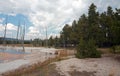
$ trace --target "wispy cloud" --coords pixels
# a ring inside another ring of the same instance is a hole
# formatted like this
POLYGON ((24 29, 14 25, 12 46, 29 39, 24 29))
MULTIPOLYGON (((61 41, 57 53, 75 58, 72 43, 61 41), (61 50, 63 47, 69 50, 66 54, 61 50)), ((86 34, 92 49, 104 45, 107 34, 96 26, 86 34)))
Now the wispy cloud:
POLYGON ((98 6, 98 9, 96 10, 103 12, 101 11, 105 11, 108 5, 112 6, 114 8, 120 8, 120 4, 119 6, 120 0, 10 0, 4 1, 6 0, 0 0, 0 13, 4 13, 11 14, 9 13, 13 12, 15 13, 11 15, 20 14, 22 14, 26 16, 29 20, 32 23, 28 29, 30 29, 27 32, 27 38, 31 38, 31 34, 34 33, 40 33, 40 36, 45 37, 45 27, 47 27, 49 32, 48 34, 51 35, 55 35, 59 33, 62 29, 62 28, 66 23, 70 23, 75 19, 77 20, 80 16, 81 14, 86 13, 87 15, 88 7, 89 7, 91 3, 96 3, 94 4, 98 6))

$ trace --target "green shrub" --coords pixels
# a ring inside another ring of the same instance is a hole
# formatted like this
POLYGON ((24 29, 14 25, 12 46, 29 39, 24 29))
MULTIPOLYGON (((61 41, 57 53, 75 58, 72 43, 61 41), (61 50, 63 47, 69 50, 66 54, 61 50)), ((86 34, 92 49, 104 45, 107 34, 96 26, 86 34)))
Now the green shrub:
POLYGON ((76 56, 78 58, 85 58, 85 54, 86 56, 85 52, 86 46, 85 45, 85 41, 81 38, 79 43, 77 47, 77 51, 76 56))
POLYGON ((113 46, 110 48, 110 52, 115 54, 115 46, 113 46))
POLYGON ((95 43, 93 39, 88 40, 88 42, 84 41, 86 40, 81 39, 77 48, 77 52, 76 57, 79 58, 90 58, 88 57, 92 58, 96 58, 101 57, 101 53, 97 50, 96 49, 95 43))
POLYGON ((120 46, 116 46, 115 48, 115 52, 120 54, 120 46))
POLYGON ((120 46, 112 46, 110 52, 116 54, 120 54, 120 46))

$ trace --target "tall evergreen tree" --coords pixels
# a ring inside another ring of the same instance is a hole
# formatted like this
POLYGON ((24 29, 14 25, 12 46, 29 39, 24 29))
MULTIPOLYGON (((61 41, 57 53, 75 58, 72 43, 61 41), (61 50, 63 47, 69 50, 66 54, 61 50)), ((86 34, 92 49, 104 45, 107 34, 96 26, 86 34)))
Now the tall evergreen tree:
POLYGON ((67 24, 66 24, 63 29, 62 34, 64 41, 65 47, 69 44, 70 40, 71 27, 67 24))
POLYGON ((100 16, 100 23, 102 35, 100 38, 102 40, 100 41, 101 47, 106 46, 110 45, 109 44, 108 37, 108 28, 107 21, 106 16, 107 18, 106 12, 103 12, 100 16))
POLYGON ((89 39, 94 39, 96 44, 99 44, 100 40, 101 42, 100 38, 102 34, 101 27, 99 19, 99 14, 100 13, 96 12, 96 8, 98 8, 92 3, 89 8, 88 13, 88 23, 89 27, 88 25, 89 33, 88 35, 89 39))
POLYGON ((106 23, 108 27, 108 40, 111 45, 113 45, 113 44, 114 39, 113 41, 114 37, 113 35, 115 34, 113 34, 114 26, 114 18, 113 11, 111 6, 108 6, 107 11, 107 19, 106 17, 107 22, 106 23))
POLYGON ((51 35, 48 41, 48 45, 50 46, 53 46, 54 45, 54 41, 52 36, 51 35))
POLYGON ((78 42, 78 36, 79 38, 78 31, 78 26, 77 28, 78 25, 76 21, 74 20, 72 24, 71 29, 70 39, 72 44, 74 44, 75 47, 78 42))
POLYGON ((79 33, 78 31, 79 37, 79 41, 81 38, 81 37, 85 40, 86 40, 90 39, 88 37, 88 31, 89 33, 88 28, 88 20, 85 14, 83 14, 79 20, 78 23, 78 29, 79 33))

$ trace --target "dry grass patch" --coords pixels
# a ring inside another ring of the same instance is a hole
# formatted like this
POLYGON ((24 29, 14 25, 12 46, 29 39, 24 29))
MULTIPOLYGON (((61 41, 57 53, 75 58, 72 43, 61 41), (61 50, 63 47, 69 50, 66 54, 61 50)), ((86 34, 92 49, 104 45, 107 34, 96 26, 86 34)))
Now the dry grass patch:
POLYGON ((105 54, 109 54, 110 52, 110 48, 97 48, 97 50, 98 50, 105 54))
POLYGON ((115 76, 115 71, 116 70, 112 69, 109 74, 109 76, 115 76))

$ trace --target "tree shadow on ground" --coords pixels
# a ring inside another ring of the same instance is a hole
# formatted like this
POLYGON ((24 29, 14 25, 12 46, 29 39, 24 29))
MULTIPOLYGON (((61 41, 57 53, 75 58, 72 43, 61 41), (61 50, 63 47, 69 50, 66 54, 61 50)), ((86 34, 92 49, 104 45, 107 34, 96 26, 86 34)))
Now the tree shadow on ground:
POLYGON ((69 72, 70 75, 73 76, 96 76, 93 74, 97 72, 94 71, 92 72, 82 71, 82 72, 74 70, 74 71, 69 72))

